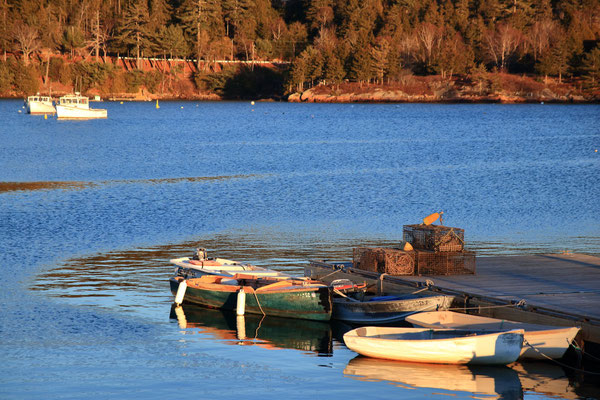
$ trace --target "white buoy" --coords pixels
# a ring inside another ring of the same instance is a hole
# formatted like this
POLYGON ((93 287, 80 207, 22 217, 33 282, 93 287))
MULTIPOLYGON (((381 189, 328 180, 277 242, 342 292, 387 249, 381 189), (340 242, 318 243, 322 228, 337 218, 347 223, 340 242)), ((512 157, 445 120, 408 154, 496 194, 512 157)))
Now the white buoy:
POLYGON ((251 101, 251 105, 255 105, 255 102, 253 101, 251 101))
POLYGON ((243 287, 238 291, 237 297, 237 301, 236 314, 239 316, 243 316, 245 312, 245 293, 243 287))
POLYGON ((183 301, 184 296, 187 288, 187 284, 186 280, 182 280, 179 285, 175 299, 175 304, 180 305, 183 301))
POLYGON ((243 340, 247 338, 246 336, 245 323, 245 317, 242 315, 238 315, 236 318, 236 326, 237 336, 238 340, 243 340))

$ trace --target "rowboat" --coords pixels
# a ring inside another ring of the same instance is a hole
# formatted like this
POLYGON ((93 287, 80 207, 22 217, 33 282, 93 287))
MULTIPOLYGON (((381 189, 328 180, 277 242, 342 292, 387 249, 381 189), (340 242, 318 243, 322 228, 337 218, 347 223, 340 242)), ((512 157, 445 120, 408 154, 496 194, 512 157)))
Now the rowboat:
POLYGON ((348 348, 364 356, 401 361, 442 364, 471 364, 504 365, 514 362, 519 357, 522 346, 524 330, 515 330, 495 333, 478 331, 442 329, 376 327, 362 327, 347 332, 343 338, 345 343, 348 348))
POLYGON ((333 301, 333 305, 332 318, 343 321, 356 324, 375 324, 390 323, 402 321, 408 316, 424 311, 439 310, 444 310, 450 307, 454 297, 441 295, 421 296, 414 294, 406 294, 404 295, 387 295, 341 296, 334 296, 333 301))
POLYGON ((419 313, 406 318, 406 321, 416 326, 430 328, 471 329, 490 331, 521 329, 525 330, 524 343, 520 357, 522 359, 557 359, 562 357, 579 331, 580 327, 560 327, 525 323, 478 316, 448 311, 419 313))
POLYGON ((174 272, 176 276, 181 276, 187 279, 199 277, 203 275, 213 275, 232 276, 238 273, 260 277, 291 277, 281 272, 249 264, 222 258, 211 258, 207 257, 206 249, 198 248, 194 257, 183 257, 169 260, 175 267, 174 272))
POLYGON ((245 313, 303 319, 327 321, 331 318, 331 295, 330 288, 318 281, 308 279, 296 278, 259 277, 250 275, 237 274, 231 277, 212 275, 207 275, 187 280, 180 276, 170 277, 171 292, 178 298, 183 291, 183 297, 181 301, 207 307, 239 311, 238 297, 245 298, 243 307, 245 313), (185 282, 184 290, 180 291, 180 284, 185 282))

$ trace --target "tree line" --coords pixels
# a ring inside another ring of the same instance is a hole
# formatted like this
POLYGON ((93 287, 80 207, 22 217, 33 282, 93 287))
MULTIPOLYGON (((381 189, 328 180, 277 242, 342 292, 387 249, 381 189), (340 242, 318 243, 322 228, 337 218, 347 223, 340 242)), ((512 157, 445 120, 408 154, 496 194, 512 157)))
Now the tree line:
POLYGON ((590 85, 597 85, 600 80, 600 4, 599 0, 0 0, 0 45, 6 62, 6 53, 19 53, 25 65, 33 55, 44 50, 70 56, 92 56, 97 60, 106 55, 128 55, 139 60, 143 57, 182 57, 195 59, 201 74, 207 74, 207 62, 222 60, 284 60, 292 63, 286 78, 287 86, 296 91, 318 82, 337 83, 346 80, 361 82, 393 82, 408 74, 447 76, 493 70, 561 79, 565 76, 583 77, 590 85))

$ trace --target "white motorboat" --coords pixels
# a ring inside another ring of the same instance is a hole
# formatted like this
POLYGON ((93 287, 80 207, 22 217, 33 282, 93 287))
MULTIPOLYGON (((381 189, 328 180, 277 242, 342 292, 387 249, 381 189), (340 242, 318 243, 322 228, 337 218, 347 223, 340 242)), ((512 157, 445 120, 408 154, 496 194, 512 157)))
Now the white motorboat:
POLYGON ((360 354, 368 357, 415 362, 443 364, 466 364, 505 365, 518 360, 523 343, 524 330, 516 330, 501 332, 463 331, 448 329, 405 328, 369 327, 362 327, 347 332, 343 337, 345 343, 348 348, 360 354))
POLYGON ((57 112, 53 104, 52 98, 49 96, 43 96, 38 93, 38 94, 32 96, 28 96, 26 102, 26 108, 28 113, 33 115, 38 114, 53 114, 57 112))
POLYGON ((522 359, 557 359, 563 356, 580 329, 576 327, 563 327, 532 324, 498 319, 447 311, 432 311, 412 315, 406 318, 407 322, 419 327, 442 329, 469 329, 487 331, 522 329, 525 331, 524 342, 520 357, 522 359))
POLYGON ((78 92, 74 94, 60 97, 58 102, 56 105, 56 114, 59 119, 88 119, 107 118, 107 109, 90 109, 88 97, 80 95, 78 92))

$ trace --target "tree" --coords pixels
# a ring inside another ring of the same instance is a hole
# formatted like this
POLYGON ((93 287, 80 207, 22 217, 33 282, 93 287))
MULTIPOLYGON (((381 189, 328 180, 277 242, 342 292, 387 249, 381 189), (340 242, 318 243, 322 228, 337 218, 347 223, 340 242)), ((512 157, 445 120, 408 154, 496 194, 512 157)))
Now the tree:
POLYGON ((505 70, 512 58, 516 53, 523 39, 521 33, 509 25, 501 24, 494 30, 488 32, 485 36, 489 59, 498 67, 502 70, 505 70))
POLYGON ((135 48, 136 54, 136 64, 138 69, 141 68, 141 52, 150 48, 150 44, 148 26, 150 19, 146 0, 132 0, 126 10, 121 22, 119 39, 127 46, 135 48))
POLYGON ((23 61, 26 66, 29 62, 29 59, 31 54, 37 51, 40 47, 39 34, 37 29, 22 22, 17 22, 14 27, 14 38, 17 43, 19 48, 23 54, 23 61))
POLYGON ((595 87, 600 84, 600 47, 596 47, 585 55, 582 65, 583 75, 587 82, 589 86, 595 87))
POLYGON ((388 57, 390 50, 390 44, 387 38, 381 37, 376 40, 375 46, 371 47, 371 54, 373 61, 372 66, 374 75, 378 78, 379 83, 383 84, 384 75, 387 71, 388 67, 388 57))
POLYGON ((182 29, 177 25, 170 25, 168 26, 164 26, 159 29, 156 39, 156 49, 166 59, 168 54, 170 59, 175 55, 180 57, 186 55, 188 52, 187 44, 182 29))
POLYGON ((65 30, 61 41, 62 47, 66 50, 70 52, 72 59, 76 53, 75 52, 85 47, 85 39, 83 34, 80 29, 75 26, 69 26, 65 30))

